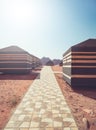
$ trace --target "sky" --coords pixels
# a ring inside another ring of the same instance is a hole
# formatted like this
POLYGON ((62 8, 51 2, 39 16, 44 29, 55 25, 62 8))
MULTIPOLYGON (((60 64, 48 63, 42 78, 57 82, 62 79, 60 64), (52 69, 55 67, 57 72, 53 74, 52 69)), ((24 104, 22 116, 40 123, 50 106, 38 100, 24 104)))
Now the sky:
POLYGON ((32 54, 40 58, 44 56, 49 57, 52 59, 56 58, 60 58, 61 59, 63 54, 67 49, 76 44, 86 40, 90 38, 96 38, 96 0, 0 0, 0 48, 8 47, 9 46, 13 45, 18 46, 22 48, 32 54))

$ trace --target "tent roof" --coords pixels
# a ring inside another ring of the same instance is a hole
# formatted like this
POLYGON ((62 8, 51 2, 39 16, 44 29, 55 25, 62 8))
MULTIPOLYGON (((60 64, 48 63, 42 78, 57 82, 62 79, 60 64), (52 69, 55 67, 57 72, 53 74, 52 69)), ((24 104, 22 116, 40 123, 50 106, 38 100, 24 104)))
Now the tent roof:
POLYGON ((27 52, 23 49, 17 46, 10 46, 8 47, 7 47, 0 49, 0 53, 29 53, 27 52))
POLYGON ((71 47, 96 47, 96 39, 89 39, 87 40, 73 46, 71 47))
POLYGON ((63 55, 63 56, 70 52, 71 51, 77 51, 75 52, 84 51, 88 51, 88 52, 92 51, 96 51, 96 39, 89 39, 87 40, 82 42, 70 47, 63 55))

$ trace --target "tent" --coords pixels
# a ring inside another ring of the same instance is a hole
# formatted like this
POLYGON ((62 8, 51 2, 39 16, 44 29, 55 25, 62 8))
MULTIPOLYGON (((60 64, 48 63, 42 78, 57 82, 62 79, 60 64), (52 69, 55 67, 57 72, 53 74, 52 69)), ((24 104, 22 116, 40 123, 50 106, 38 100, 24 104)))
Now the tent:
POLYGON ((90 87, 95 86, 96 88, 96 39, 89 39, 81 43, 75 45, 69 48, 63 55, 63 76, 66 82, 72 86, 74 87, 74 86, 78 87, 76 86, 85 86, 90 87))
POLYGON ((11 46, 1 49, 0 50, 0 73, 16 73, 14 74, 19 73, 29 73, 32 68, 31 65, 32 63, 31 58, 32 58, 30 54, 24 50, 19 47, 15 46, 11 46))

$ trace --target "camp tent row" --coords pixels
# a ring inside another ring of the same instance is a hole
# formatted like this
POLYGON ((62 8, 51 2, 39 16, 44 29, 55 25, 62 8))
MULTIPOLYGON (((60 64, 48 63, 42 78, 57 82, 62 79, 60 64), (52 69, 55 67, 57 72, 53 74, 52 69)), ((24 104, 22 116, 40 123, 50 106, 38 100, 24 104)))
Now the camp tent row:
POLYGON ((14 46, 10 46, 2 49, 0 49, 0 73, 28 73, 33 69, 39 66, 40 64, 40 59, 35 56, 30 54, 26 51, 20 48, 21 47, 14 46))
POLYGON ((81 43, 75 45, 69 48, 63 55, 63 74, 65 81, 69 84, 74 87, 74 86, 78 87, 76 86, 91 86, 89 87, 94 86, 96 87, 96 39, 89 39, 81 43))

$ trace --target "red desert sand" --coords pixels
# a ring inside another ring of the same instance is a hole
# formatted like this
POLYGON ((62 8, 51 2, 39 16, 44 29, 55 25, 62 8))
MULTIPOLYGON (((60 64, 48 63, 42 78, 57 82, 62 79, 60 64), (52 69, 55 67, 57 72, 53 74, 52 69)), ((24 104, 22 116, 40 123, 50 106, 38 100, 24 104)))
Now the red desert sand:
MULTIPOLYGON (((80 130, 85 130, 84 126, 85 127, 87 126, 88 129, 86 130, 96 130, 96 88, 74 88, 74 89, 66 83, 63 79, 63 78, 62 74, 55 74, 56 78, 64 96, 70 108, 76 122, 79 129, 80 130)), ((62 67, 58 66, 54 66, 52 67, 53 71, 62 71, 62 67)))
POLYGON ((35 72, 31 74, 19 75, 0 75, 0 130, 2 130, 3 129, 10 118, 10 117, 16 108, 17 106, 20 102, 23 97, 34 80, 37 77, 38 73, 39 72, 35 72))

